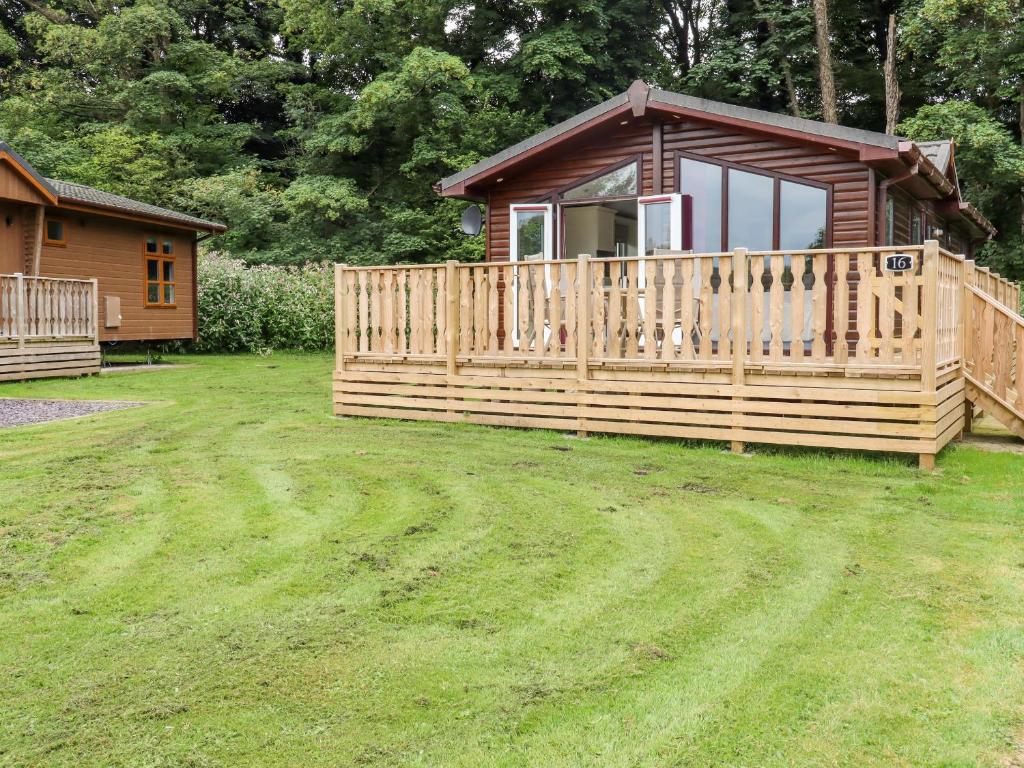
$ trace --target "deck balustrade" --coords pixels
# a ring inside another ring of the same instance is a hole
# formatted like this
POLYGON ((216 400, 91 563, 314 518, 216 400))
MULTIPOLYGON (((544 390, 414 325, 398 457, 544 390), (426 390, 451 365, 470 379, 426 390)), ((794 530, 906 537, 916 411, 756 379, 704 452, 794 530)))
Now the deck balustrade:
POLYGON ((98 295, 98 285, 96 279, 62 279, 15 274, 0 276, 0 381, 55 376, 79 375, 98 372, 100 365, 98 295))
POLYGON ((97 280, 48 278, 16 274, 0 276, 0 340, 23 342, 42 339, 97 339, 98 328, 97 315, 97 280))
MULTIPOLYGON (((744 440, 914 451, 931 455, 963 425, 965 349, 991 350, 997 339, 970 344, 964 327, 971 291, 1019 302, 1019 288, 930 241, 921 246, 714 253, 661 253, 639 257, 377 267, 336 268, 337 344, 336 403, 337 413, 469 421, 499 424, 726 439, 741 447, 744 440), (912 256, 913 268, 897 271, 889 256, 912 256)), ((979 358, 972 363, 979 374, 1015 389, 1020 382, 1006 364, 979 358)), ((1020 354, 1022 325, 1013 332, 992 320, 994 332, 1020 354)))

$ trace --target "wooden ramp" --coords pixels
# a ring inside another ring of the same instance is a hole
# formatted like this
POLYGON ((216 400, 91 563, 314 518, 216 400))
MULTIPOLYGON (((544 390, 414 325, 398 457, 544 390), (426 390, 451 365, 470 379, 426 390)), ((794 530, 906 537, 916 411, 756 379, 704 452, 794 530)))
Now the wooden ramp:
POLYGON ((974 285, 967 285, 968 296, 964 372, 967 400, 1001 423, 1017 436, 1024 440, 1024 317, 987 291, 974 285))

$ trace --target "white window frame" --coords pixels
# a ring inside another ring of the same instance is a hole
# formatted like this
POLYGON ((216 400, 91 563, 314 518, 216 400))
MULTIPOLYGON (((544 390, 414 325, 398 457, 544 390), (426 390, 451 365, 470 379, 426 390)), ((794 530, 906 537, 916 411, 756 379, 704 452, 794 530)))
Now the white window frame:
POLYGON ((549 203, 514 203, 509 206, 509 216, 510 234, 509 249, 510 261, 518 261, 518 240, 517 213, 521 211, 537 212, 544 211, 544 229, 545 227, 542 258, 546 260, 554 259, 554 247, 553 205, 549 203))
POLYGON ((682 193, 669 193, 656 195, 641 196, 637 198, 637 251, 639 259, 638 276, 638 287, 643 288, 645 284, 644 258, 646 254, 646 205, 670 202, 670 251, 682 251, 683 238, 682 193))
MULTIPOLYGON (((543 211, 544 215, 543 225, 544 229, 542 260, 549 261, 554 259, 554 224, 553 203, 514 203, 509 206, 509 261, 514 262, 520 261, 518 254, 518 239, 517 212, 526 211, 532 212, 543 211)), ((513 267, 514 285, 512 306, 514 315, 512 333, 513 343, 518 347, 520 343, 518 336, 519 322, 519 296, 518 267, 513 267)), ((544 268, 546 292, 550 295, 551 287, 551 277, 550 264, 545 264, 544 268)))

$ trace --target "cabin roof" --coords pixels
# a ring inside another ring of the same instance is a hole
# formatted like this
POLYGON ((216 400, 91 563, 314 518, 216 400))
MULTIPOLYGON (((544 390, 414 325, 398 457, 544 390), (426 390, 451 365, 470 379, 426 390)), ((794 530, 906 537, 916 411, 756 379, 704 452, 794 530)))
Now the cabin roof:
POLYGON ((84 185, 50 178, 44 179, 56 190, 61 203, 68 202, 75 203, 153 218, 160 219, 204 230, 222 231, 226 229, 225 225, 183 213, 160 207, 84 185))
POLYGON ((737 121, 816 139, 877 148, 897 153, 901 141, 907 141, 897 136, 843 126, 700 98, 647 86, 638 80, 630 89, 530 137, 441 180, 439 186, 442 193, 452 187, 480 175, 516 157, 527 153, 614 113, 631 103, 631 93, 645 92, 644 105, 667 112, 678 111, 694 112, 730 121, 737 121))
POLYGON ((6 154, 19 168, 21 172, 31 178, 50 203, 58 206, 68 203, 80 205, 164 221, 170 224, 207 231, 218 232, 227 230, 225 225, 198 217, 153 205, 77 183, 44 177, 36 171, 34 167, 5 142, 0 141, 0 154, 6 154))
POLYGON ((434 186, 442 196, 479 198, 478 189, 500 179, 499 175, 507 169, 511 172, 518 164, 583 132, 622 117, 641 117, 649 110, 678 118, 688 116, 696 119, 733 125, 739 129, 776 135, 798 142, 811 142, 855 153, 860 161, 878 167, 888 174, 913 165, 915 174, 920 170, 924 179, 938 196, 956 203, 955 210, 983 235, 994 236, 996 229, 977 209, 962 200, 955 168, 953 144, 951 140, 916 142, 895 135, 849 127, 705 99, 651 87, 638 80, 628 90, 443 179, 434 186))

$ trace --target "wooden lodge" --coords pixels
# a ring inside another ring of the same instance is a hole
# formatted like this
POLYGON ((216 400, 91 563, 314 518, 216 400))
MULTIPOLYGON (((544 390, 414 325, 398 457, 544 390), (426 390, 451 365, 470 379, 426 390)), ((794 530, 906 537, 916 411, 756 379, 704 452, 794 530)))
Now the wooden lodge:
POLYGON ((995 230, 959 193, 952 142, 915 143, 900 138, 688 97, 635 84, 628 91, 438 183, 439 194, 484 203, 487 259, 484 263, 349 268, 339 264, 336 274, 337 346, 334 413, 729 441, 736 451, 753 442, 916 453, 927 468, 940 448, 968 428, 976 407, 991 413, 1024 438, 1024 333, 1019 288, 973 263, 974 250, 995 230))
POLYGON ((43 177, 8 145, 0 141, 0 381, 99 372, 101 343, 187 339, 196 337, 196 234, 222 232, 225 226, 81 185, 43 177))

